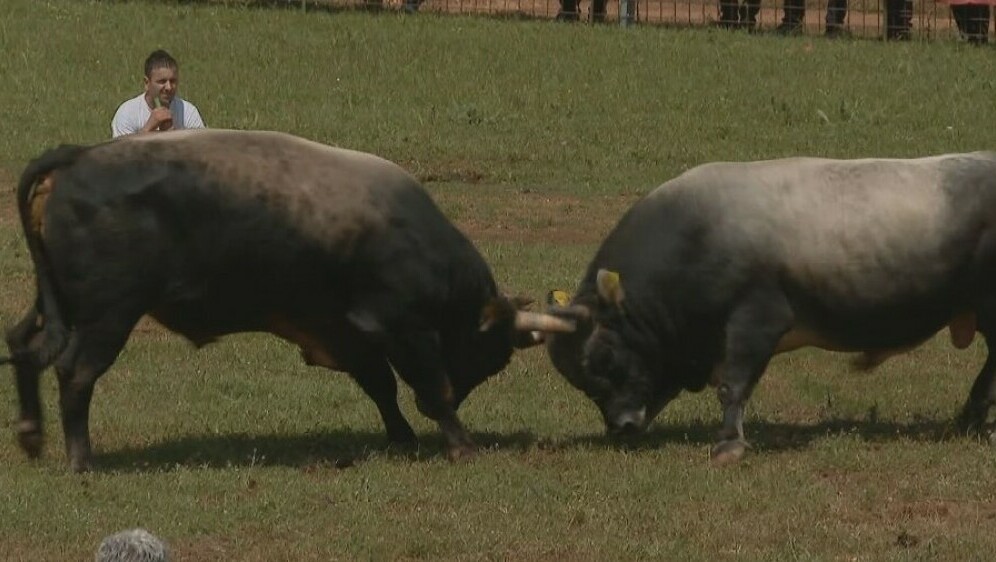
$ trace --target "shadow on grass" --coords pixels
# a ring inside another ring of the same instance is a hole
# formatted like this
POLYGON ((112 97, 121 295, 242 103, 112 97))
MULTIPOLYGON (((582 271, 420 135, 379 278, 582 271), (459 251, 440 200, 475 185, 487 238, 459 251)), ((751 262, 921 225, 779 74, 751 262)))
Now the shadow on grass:
MULTIPOLYGON (((951 420, 935 419, 922 419, 911 422, 873 421, 857 419, 832 418, 812 424, 762 421, 746 421, 744 431, 755 453, 797 450, 805 449, 818 440, 846 435, 856 437, 867 442, 881 443, 903 439, 923 443, 938 443, 963 436, 951 420)), ((682 424, 656 424, 642 435, 616 439, 604 435, 574 438, 561 445, 568 447, 582 444, 630 450, 651 450, 666 444, 695 444, 705 446, 715 444, 720 427, 719 421, 711 423, 697 422, 682 424)))
MULTIPOLYGON (((342 469, 355 466, 373 458, 394 457, 416 462, 445 459, 444 441, 439 434, 421 434, 419 448, 413 451, 389 446, 383 433, 344 430, 318 433, 251 435, 245 434, 190 436, 142 447, 136 447, 98 453, 95 459, 96 470, 134 472, 170 470, 179 467, 199 467, 220 468, 262 466, 286 466, 303 468, 329 466, 342 469)), ((924 443, 937 443, 963 437, 949 420, 925 419, 907 423, 840 419, 832 419, 813 424, 801 424, 759 421, 749 423, 746 429, 755 453, 801 450, 821 439, 845 435, 876 443, 903 440, 924 443)), ((529 431, 509 434, 475 433, 471 436, 487 456, 489 450, 526 452, 534 450, 561 451, 582 448, 597 448, 625 450, 652 450, 668 444, 712 445, 719 428, 719 423, 692 422, 685 424, 657 425, 641 436, 620 440, 600 434, 589 434, 560 439, 540 438, 529 431)))
MULTIPOLYGON (((444 439, 438 434, 419 435, 419 447, 415 450, 389 445, 384 432, 352 431, 343 430, 315 433, 250 435, 241 433, 226 435, 194 435, 144 446, 97 452, 94 459, 95 471, 142 472, 168 470, 179 467, 198 467, 219 468, 261 466, 283 466, 304 468, 325 465, 341 468, 349 468, 373 458, 394 457, 406 459, 416 462, 445 459, 444 439)), ((521 432, 509 434, 476 433, 471 436, 482 449, 499 449, 524 450, 538 439, 530 433, 521 432)))

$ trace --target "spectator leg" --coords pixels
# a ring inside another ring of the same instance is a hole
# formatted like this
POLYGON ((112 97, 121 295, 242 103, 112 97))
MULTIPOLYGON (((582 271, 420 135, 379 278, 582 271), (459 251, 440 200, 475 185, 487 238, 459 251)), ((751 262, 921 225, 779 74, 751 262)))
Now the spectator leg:
POLYGON ((910 35, 913 10, 913 4, 912 0, 886 0, 886 31, 885 38, 888 40, 906 40, 910 39, 910 35))
POLYGON ((592 0, 591 11, 591 18, 593 22, 600 23, 604 22, 606 18, 606 0, 592 0))
POLYGON ((803 23, 805 15, 805 0, 784 0, 783 9, 783 17, 782 21, 776 29, 777 32, 788 34, 801 32, 803 28, 803 23))
POLYGON ((828 0, 826 19, 826 35, 830 37, 837 37, 843 33, 847 9, 847 0, 828 0))
POLYGON ((556 17, 556 21, 579 21, 579 6, 580 0, 560 0, 560 8, 556 17))
POLYGON ((756 30, 757 22, 757 17, 760 10, 760 0, 744 0, 739 9, 739 18, 741 26, 744 27, 750 31, 756 30))

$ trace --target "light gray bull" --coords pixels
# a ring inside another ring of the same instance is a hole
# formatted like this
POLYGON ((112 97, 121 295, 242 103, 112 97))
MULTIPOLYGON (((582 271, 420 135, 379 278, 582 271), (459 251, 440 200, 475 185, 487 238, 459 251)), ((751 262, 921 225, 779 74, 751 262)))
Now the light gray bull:
MULTIPOLYGON (((718 463, 740 458, 747 446, 743 429, 744 405, 773 355, 808 346, 837 351, 862 352, 861 365, 871 368, 891 355, 914 348, 948 326, 954 346, 966 348, 979 331, 991 347, 996 339, 996 152, 977 152, 906 160, 892 159, 839 160, 796 158, 748 163, 716 163, 699 166, 662 185, 630 208, 603 242, 572 299, 549 310, 579 323, 577 332, 548 337, 548 351, 557 369, 599 406, 610 434, 641 431, 681 390, 700 391, 708 384, 716 386, 723 413, 722 429, 712 455, 718 463)), ((990 354, 976 379, 958 422, 963 429, 983 429, 996 395, 996 363, 990 354)))

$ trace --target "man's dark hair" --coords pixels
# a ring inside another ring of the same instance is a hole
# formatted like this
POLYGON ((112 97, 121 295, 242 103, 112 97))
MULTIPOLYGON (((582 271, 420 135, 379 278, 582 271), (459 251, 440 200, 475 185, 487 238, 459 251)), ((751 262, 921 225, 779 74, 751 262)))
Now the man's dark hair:
POLYGON ((166 51, 161 49, 152 52, 145 61, 144 68, 145 77, 151 77, 152 71, 157 68, 163 67, 177 69, 178 67, 177 61, 166 51))

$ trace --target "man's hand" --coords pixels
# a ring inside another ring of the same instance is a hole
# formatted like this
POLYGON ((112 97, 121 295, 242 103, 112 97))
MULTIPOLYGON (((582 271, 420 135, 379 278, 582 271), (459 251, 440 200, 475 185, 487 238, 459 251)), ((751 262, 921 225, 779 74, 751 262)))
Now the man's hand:
POLYGON ((146 132, 157 131, 165 131, 171 129, 173 124, 172 115, 170 111, 167 107, 159 107, 152 110, 150 117, 144 126, 142 130, 146 132))

